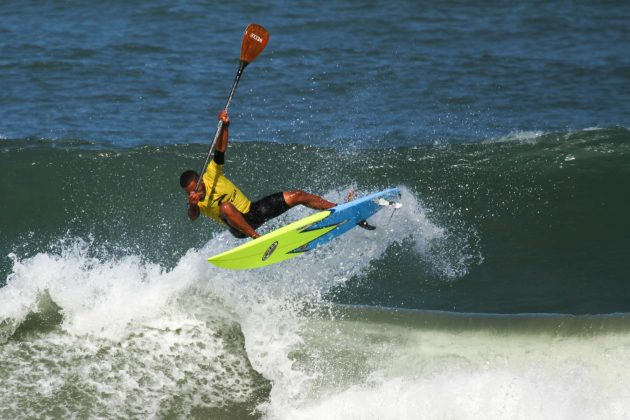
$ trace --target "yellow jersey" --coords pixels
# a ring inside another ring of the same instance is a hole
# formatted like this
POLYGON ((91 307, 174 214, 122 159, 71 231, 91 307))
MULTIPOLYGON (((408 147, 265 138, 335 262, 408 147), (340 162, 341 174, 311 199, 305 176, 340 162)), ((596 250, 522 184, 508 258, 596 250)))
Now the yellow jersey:
POLYGON ((229 202, 233 204, 237 210, 244 214, 249 212, 251 203, 249 199, 226 177, 223 174, 222 169, 223 165, 217 164, 213 158, 202 178, 205 186, 205 196, 204 200, 197 203, 201 213, 221 223, 225 223, 220 219, 219 206, 225 202, 229 202))

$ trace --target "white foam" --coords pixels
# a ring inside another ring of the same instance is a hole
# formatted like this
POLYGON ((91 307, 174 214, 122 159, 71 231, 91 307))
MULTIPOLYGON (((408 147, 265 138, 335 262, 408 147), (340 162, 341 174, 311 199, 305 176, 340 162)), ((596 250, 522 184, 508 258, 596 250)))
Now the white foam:
MULTIPOLYGON (((363 272, 372 261, 379 259, 394 242, 408 241, 418 254, 448 265, 450 260, 431 247, 432 242, 445 237, 445 230, 430 221, 420 201, 403 187, 403 207, 392 215, 387 208, 370 220, 378 226, 377 231, 353 230, 340 239, 292 261, 258 270, 236 272, 217 269, 206 262, 207 256, 227 249, 239 243, 227 233, 217 234, 202 250, 190 250, 171 271, 133 255, 120 258, 96 258, 91 256, 91 243, 78 239, 63 240, 61 253, 50 252, 23 259, 13 256, 14 266, 6 287, 0 289, 0 320, 11 320, 17 327, 30 313, 38 312, 41 297, 46 294, 60 308, 63 318, 59 331, 39 335, 26 341, 30 358, 25 360, 19 342, 9 341, 0 349, 0 356, 11 361, 9 378, 3 384, 6 400, 0 397, 0 406, 15 400, 30 402, 33 417, 46 412, 45 399, 75 385, 94 403, 94 416, 158 416, 164 413, 165 400, 182 399, 179 415, 186 416, 192 406, 219 407, 230 402, 248 401, 256 392, 257 383, 249 363, 273 384, 269 401, 260 407, 271 417, 326 403, 313 397, 313 386, 326 374, 296 365, 293 353, 305 346, 304 332, 310 315, 309 305, 317 306, 330 289, 363 272), (222 336, 231 330, 243 332, 245 342, 241 354, 232 340, 227 342, 222 336), (37 386, 24 386, 34 379, 37 386)), ((312 211, 295 208, 275 225, 296 219, 312 211)), ((326 195, 331 200, 342 202, 347 191, 341 190, 326 195)))
POLYGON ((481 143, 505 143, 510 142, 523 143, 527 144, 536 143, 543 135, 548 134, 542 131, 532 130, 528 131, 527 130, 523 131, 515 131, 511 132, 504 136, 487 140, 481 143))
POLYGON ((57 408, 69 417, 90 407, 92 416, 151 417, 168 410, 184 417, 190 414, 191 407, 214 407, 247 401, 256 390, 255 378, 244 353, 239 353, 238 335, 225 333, 239 327, 232 315, 207 289, 208 263, 195 251, 190 251, 173 270, 169 271, 134 256, 104 260, 89 257, 89 244, 82 240, 66 241, 61 254, 45 253, 21 260, 14 256, 14 268, 6 287, 0 289, 0 319, 16 328, 30 313, 40 311, 39 300, 46 294, 60 309, 64 319, 59 330, 33 336, 24 341, 7 341, 0 348, 0 358, 6 361, 1 369, 3 376, 3 391, 0 395, 0 407, 10 407, 11 401, 20 401, 14 413, 21 412, 19 407, 29 406, 26 416, 40 417, 51 409, 48 398, 72 391, 78 395, 57 408))
POLYGON ((88 256, 89 244, 81 239, 69 242, 61 255, 42 253, 21 262, 14 255, 14 268, 5 288, 0 289, 0 300, 4 303, 0 310, 0 318, 23 319, 29 311, 35 311, 39 297, 46 291, 56 304, 62 308, 64 313, 64 330, 74 334, 92 334, 113 339, 126 334, 126 326, 133 320, 150 319, 163 308, 168 300, 190 285, 190 276, 182 276, 183 265, 171 272, 166 272, 158 265, 144 262, 136 255, 103 262, 88 256))
POLYGON ((301 365, 317 379, 304 388, 301 403, 279 398, 273 401, 267 412, 269 419, 427 419, 459 419, 463 418, 508 419, 619 419, 626 418, 630 405, 630 387, 625 377, 630 364, 625 354, 630 344, 630 334, 616 334, 587 337, 565 337, 558 340, 545 334, 509 334, 495 335, 484 331, 446 332, 419 330, 398 325, 335 319, 332 323, 318 321, 313 323, 313 332, 307 332, 301 365))

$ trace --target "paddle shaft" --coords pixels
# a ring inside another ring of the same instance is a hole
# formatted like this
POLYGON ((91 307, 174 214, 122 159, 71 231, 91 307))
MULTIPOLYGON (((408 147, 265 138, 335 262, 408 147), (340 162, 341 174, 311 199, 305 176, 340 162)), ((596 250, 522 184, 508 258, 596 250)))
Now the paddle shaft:
MULTIPOLYGON (((224 109, 226 112, 230 104, 243 71, 246 66, 250 63, 263 51, 267 44, 269 39, 269 34, 267 30, 258 24, 252 23, 246 29, 242 40, 241 47, 240 62, 238 70, 224 109)), ((223 128, 224 123, 220 120, 212 143, 209 150, 195 187, 195 192, 198 192, 203 175, 205 172, 214 149, 223 128)))
MULTIPOLYGON (((201 183, 201 180, 204 173, 211 157, 212 153, 220 134, 224 124, 223 121, 220 120, 218 124, 216 132, 212 143, 209 150, 195 187, 195 192, 197 192, 201 183)), ((242 74, 243 70, 247 66, 248 62, 241 60, 239 66, 238 70, 229 95, 226 104, 224 108, 227 111, 229 107, 237 86, 242 74)))

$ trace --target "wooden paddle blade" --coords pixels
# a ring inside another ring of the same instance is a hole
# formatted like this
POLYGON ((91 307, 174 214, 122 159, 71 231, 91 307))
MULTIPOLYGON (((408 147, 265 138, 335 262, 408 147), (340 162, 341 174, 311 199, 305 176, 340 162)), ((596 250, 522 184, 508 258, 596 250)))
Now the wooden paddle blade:
POLYGON ((248 64, 250 63, 263 51, 267 44, 269 39, 269 32, 264 28, 258 24, 252 23, 247 27, 243 36, 240 60, 248 64))

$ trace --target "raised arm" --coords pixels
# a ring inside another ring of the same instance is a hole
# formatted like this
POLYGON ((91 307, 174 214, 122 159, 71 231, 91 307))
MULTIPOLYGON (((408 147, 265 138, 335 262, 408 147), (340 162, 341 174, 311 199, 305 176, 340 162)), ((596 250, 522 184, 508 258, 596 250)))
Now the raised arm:
POLYGON ((227 148, 228 142, 228 128, 230 124, 230 120, 228 114, 226 110, 221 110, 218 116, 218 119, 223 122, 222 128, 218 138, 217 143, 214 149, 219 152, 224 153, 227 148))

